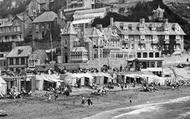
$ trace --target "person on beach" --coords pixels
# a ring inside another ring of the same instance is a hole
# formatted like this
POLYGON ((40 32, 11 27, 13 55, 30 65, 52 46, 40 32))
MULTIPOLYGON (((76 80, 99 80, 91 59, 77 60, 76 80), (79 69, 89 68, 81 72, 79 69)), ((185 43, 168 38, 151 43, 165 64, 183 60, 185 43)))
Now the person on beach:
POLYGON ((132 100, 131 97, 129 97, 130 101, 129 99, 130 104, 132 104, 132 100))
POLYGON ((84 106, 85 102, 85 97, 83 96, 81 101, 81 105, 82 103, 84 106))
POLYGON ((90 97, 85 101, 87 102, 89 106, 93 104, 93 103, 90 97))
POLYGON ((48 97, 48 98, 49 103, 52 99, 52 96, 49 92, 48 97))
POLYGON ((123 92, 124 88, 124 87, 122 83, 121 85, 121 89, 123 92))

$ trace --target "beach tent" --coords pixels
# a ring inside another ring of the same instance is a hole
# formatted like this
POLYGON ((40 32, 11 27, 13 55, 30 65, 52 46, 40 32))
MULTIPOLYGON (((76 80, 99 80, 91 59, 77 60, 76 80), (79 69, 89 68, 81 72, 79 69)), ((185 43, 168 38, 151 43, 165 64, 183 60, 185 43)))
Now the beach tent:
POLYGON ((89 73, 77 73, 73 76, 76 76, 77 79, 80 80, 80 84, 81 86, 90 85, 92 86, 93 76, 89 73))
POLYGON ((165 85, 166 81, 166 78, 157 76, 158 75, 143 75, 141 76, 145 78, 144 79, 148 82, 147 83, 151 84, 149 83, 154 83, 162 85, 165 85))
POLYGON ((1 77, 0 78, 0 96, 1 94, 4 95, 7 93, 7 84, 5 80, 1 77))
POLYGON ((48 74, 43 74, 39 75, 36 75, 36 89, 39 90, 43 90, 44 86, 44 81, 51 83, 55 83, 56 84, 56 88, 58 88, 60 85, 62 81, 60 80, 60 76, 59 76, 55 74, 50 75, 48 74))
POLYGON ((72 86, 75 86, 77 78, 75 74, 69 73, 65 73, 67 74, 62 74, 61 73, 60 78, 63 82, 72 86))
POLYGON ((99 85, 103 84, 107 84, 108 82, 112 82, 113 78, 110 74, 101 72, 97 72, 99 73, 92 73, 93 78, 94 76, 94 81, 92 81, 96 84, 100 84, 99 85))
POLYGON ((59 77, 61 77, 61 81, 62 80, 67 84, 72 85, 70 86, 75 86, 77 83, 77 81, 80 81, 80 85, 83 86, 87 84, 88 82, 88 85, 92 85, 93 76, 89 73, 65 73, 67 74, 63 74, 59 77))

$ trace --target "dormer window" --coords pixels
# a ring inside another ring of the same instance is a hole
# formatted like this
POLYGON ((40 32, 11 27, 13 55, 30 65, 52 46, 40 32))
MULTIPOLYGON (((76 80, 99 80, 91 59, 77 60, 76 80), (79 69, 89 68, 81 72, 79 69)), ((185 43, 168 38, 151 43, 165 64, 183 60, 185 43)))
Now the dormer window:
POLYGON ((132 25, 133 24, 129 24, 128 28, 131 30, 133 30, 132 25))
POLYGON ((156 31, 156 29, 155 24, 150 24, 149 28, 150 28, 151 31, 156 31))
POLYGON ((178 28, 176 24, 173 24, 172 27, 173 32, 174 31, 178 31, 178 28))
POLYGON ((145 26, 143 25, 145 24, 139 24, 138 27, 139 31, 144 31, 145 26))
POLYGON ((120 29, 123 30, 124 30, 124 24, 122 23, 120 23, 120 29))
POLYGON ((20 55, 23 51, 23 49, 18 49, 18 55, 20 55))

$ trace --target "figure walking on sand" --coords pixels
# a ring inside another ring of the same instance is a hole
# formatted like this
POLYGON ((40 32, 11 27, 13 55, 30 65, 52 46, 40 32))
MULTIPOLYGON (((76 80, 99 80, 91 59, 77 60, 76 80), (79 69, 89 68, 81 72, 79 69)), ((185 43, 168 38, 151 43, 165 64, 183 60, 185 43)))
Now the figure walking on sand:
POLYGON ((85 101, 87 102, 89 106, 93 104, 93 103, 90 97, 85 101))

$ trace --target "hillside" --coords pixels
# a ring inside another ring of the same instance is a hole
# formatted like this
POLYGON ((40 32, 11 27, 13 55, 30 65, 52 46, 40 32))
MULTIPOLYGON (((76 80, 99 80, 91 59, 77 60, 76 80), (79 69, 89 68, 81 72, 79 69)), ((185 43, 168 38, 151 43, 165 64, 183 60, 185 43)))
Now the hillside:
POLYGON ((186 20, 179 15, 175 13, 175 12, 162 2, 162 0, 152 0, 154 1, 144 2, 138 2, 136 6, 131 8, 130 13, 131 11, 130 15, 126 16, 123 16, 119 14, 115 13, 108 13, 108 15, 103 19, 97 19, 95 20, 93 25, 94 25, 98 24, 103 23, 104 28, 105 27, 107 26, 111 23, 108 22, 111 16, 112 17, 113 17, 115 21, 131 21, 138 22, 140 18, 145 18, 147 22, 150 21, 149 18, 149 16, 152 16, 152 12, 155 8, 156 10, 159 4, 161 8, 165 9, 164 17, 168 19, 170 23, 171 22, 175 22, 180 24, 182 28, 185 32, 187 35, 185 37, 185 47, 186 49, 190 48, 190 40, 189 42, 190 36, 190 25, 187 20, 186 20))
POLYGON ((14 14, 12 15, 18 14, 26 10, 26 6, 28 5, 31 0, 4 0, 0 6, 0 17, 5 17, 10 14, 14 14))

